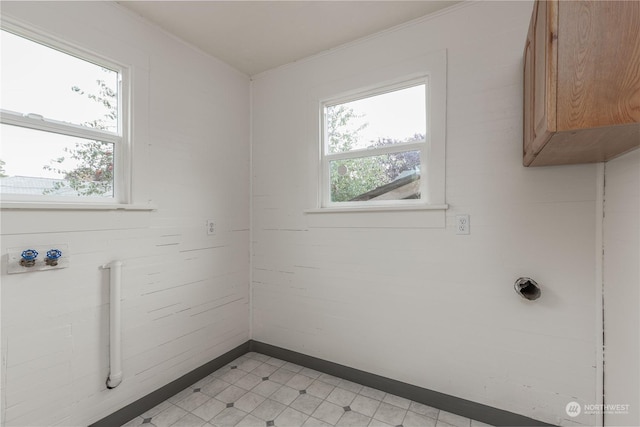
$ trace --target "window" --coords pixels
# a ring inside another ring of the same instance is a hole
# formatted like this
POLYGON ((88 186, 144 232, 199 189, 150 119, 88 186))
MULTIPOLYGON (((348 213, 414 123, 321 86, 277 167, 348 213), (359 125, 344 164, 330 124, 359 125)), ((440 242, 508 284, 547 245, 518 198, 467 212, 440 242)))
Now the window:
POLYGON ((32 33, 7 27, 1 30, 2 62, 0 135, 2 139, 0 151, 0 190, 3 201, 124 203, 128 201, 127 170, 130 153, 128 134, 127 102, 128 74, 126 68, 91 54, 32 33))
POLYGON ((446 146, 447 50, 442 49, 407 57, 403 60, 365 56, 363 61, 354 60, 350 67, 331 67, 324 70, 307 90, 304 113, 313 129, 314 138, 308 138, 308 168, 305 217, 310 228, 446 228, 445 166, 446 146))
POLYGON ((396 206, 425 204, 426 186, 426 162, 429 134, 427 122, 428 79, 423 78, 323 103, 323 146, 322 150, 323 190, 323 207, 378 206, 396 206))

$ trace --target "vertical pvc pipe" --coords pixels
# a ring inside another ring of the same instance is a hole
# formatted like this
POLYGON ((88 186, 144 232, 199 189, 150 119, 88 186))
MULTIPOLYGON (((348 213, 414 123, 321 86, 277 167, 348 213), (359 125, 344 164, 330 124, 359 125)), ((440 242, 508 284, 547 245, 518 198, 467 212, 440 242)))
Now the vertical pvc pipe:
POLYGON ((114 261, 104 267, 110 269, 110 372, 106 382, 107 388, 112 389, 116 387, 121 383, 123 375, 122 370, 121 339, 121 273, 122 261, 114 261))

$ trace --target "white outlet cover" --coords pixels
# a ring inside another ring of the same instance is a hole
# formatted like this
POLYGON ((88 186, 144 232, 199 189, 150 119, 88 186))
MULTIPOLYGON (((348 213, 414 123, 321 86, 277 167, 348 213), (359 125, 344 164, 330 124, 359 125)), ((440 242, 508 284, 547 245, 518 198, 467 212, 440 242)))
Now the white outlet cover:
POLYGON ((43 271, 67 268, 70 264, 70 254, 67 244, 50 244, 48 245, 33 245, 16 248, 8 248, 7 251, 8 255, 7 260, 8 260, 7 273, 10 274, 26 273, 38 271, 43 271), (20 264, 21 257, 22 252, 28 249, 32 249, 38 251, 38 256, 35 265, 31 267, 26 267, 20 264), (61 251, 62 255, 58 260, 57 265, 53 266, 47 265, 45 261, 47 251, 52 249, 57 249, 61 251))
POLYGON ((457 215, 456 217, 456 221, 455 225, 456 229, 456 234, 461 235, 466 235, 470 234, 470 219, 468 214, 465 214, 461 215, 457 215))
POLYGON ((215 221, 213 220, 207 220, 207 235, 215 235, 216 233, 216 228, 215 221))

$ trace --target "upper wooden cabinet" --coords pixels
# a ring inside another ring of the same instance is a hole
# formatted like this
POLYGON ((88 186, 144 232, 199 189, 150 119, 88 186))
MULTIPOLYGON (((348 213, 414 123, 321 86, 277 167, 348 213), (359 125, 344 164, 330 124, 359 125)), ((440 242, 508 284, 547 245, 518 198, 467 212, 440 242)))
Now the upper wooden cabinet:
POLYGON ((524 166, 537 166, 598 162, 608 160, 640 146, 640 1, 536 1, 531 20, 524 52, 524 166))

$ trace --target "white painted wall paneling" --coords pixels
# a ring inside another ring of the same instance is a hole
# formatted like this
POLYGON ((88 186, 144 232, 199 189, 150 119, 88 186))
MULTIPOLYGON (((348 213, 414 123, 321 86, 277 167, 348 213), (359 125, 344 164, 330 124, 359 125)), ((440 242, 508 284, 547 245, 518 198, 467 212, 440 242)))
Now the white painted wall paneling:
POLYGON ((638 309, 640 305, 640 150, 636 150, 606 163, 604 231, 604 283, 605 349, 604 356, 605 364, 604 387, 606 404, 630 405, 628 413, 613 414, 605 414, 604 424, 608 426, 621 426, 640 425, 640 317, 638 309))
POLYGON ((2 270, 2 422, 6 425, 89 425, 246 341, 249 337, 248 313, 249 165, 249 78, 153 27, 112 2, 16 2, 3 4, 2 13, 81 45, 133 48, 149 58, 148 96, 134 101, 149 104, 148 158, 144 160, 150 196, 159 209, 152 212, 2 211, 2 259, 7 248, 59 242, 68 243, 73 262, 69 269, 9 276, 2 270), (105 383, 108 371, 108 273, 97 267, 115 259, 124 261, 122 299, 124 381, 116 390, 106 390, 105 383), (215 236, 206 236, 205 221, 210 218, 216 220, 218 231, 215 236))
POLYGON ((583 403, 595 403, 595 270, 594 266, 596 175, 595 165, 530 169, 521 167, 522 51, 532 8, 532 2, 477 2, 257 76, 253 83, 253 222, 253 335, 254 339, 555 424, 594 424, 594 417, 582 415, 570 420, 564 406, 573 399, 583 403), (448 51, 446 190, 446 227, 422 228, 406 222, 403 211, 393 215, 391 228, 355 228, 338 220, 326 219, 320 229, 303 211, 315 207, 317 121, 319 116, 313 96, 317 88, 385 70, 442 48, 448 51), (531 276, 542 285, 542 299, 532 303, 519 298, 512 289, 518 276, 531 276), (472 226, 469 236, 454 235, 455 214, 470 213, 472 226))

